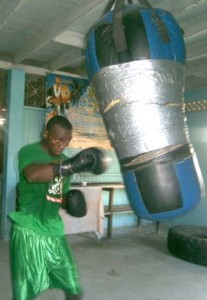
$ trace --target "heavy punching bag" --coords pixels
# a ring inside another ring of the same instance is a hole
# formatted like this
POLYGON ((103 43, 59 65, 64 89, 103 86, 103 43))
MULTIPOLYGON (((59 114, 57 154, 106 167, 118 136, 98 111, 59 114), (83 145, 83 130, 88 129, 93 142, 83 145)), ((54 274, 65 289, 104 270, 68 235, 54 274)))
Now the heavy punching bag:
POLYGON ((190 142, 184 107, 184 67, 186 56, 183 32, 172 15, 164 10, 152 8, 148 1, 138 1, 140 4, 133 4, 131 0, 126 4, 121 0, 110 2, 115 5, 113 10, 107 11, 104 15, 93 27, 89 34, 86 56, 86 60, 88 75, 99 103, 100 109, 109 138, 115 150, 120 163, 126 189, 131 206, 137 215, 148 220, 158 220, 167 219, 181 215, 193 209, 200 201, 202 189, 202 178, 194 149, 190 142))

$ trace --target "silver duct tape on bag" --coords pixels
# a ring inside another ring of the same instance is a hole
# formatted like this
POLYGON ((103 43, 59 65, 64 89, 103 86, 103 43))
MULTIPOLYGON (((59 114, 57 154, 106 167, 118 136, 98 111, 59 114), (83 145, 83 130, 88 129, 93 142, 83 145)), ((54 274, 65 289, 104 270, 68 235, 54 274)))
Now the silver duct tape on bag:
POLYGON ((118 155, 119 159, 129 158, 147 154, 142 161, 151 159, 155 156, 173 150, 183 144, 189 143, 189 137, 184 110, 183 94, 184 88, 184 67, 182 64, 164 60, 142 60, 123 64, 106 67, 100 70, 94 77, 92 84, 95 90, 96 96, 99 102, 101 112, 109 138, 118 155), (150 151, 151 155, 148 155, 150 151))

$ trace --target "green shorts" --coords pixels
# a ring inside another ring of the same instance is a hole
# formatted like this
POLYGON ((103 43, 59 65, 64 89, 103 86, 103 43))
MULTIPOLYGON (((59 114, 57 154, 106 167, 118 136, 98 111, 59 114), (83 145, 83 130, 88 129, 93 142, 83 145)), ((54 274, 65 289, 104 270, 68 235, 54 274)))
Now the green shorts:
POLYGON ((81 294, 82 292, 77 267, 67 240, 65 236, 59 237, 50 237, 38 234, 32 231, 15 224, 14 224, 11 231, 10 248, 11 275, 12 279, 13 300, 32 300, 41 292, 49 288, 54 288, 63 290, 66 294, 81 294))

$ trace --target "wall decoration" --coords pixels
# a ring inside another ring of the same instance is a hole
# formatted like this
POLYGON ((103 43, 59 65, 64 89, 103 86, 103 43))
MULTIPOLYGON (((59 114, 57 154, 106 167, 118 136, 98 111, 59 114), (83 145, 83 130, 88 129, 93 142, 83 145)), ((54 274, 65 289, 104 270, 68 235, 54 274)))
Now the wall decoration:
POLYGON ((195 101, 187 102, 185 105, 185 109, 186 113, 197 112, 202 111, 206 111, 207 109, 207 100, 197 100, 199 101, 195 101))
POLYGON ((40 107, 45 108, 45 77, 43 76, 30 74, 26 74, 25 81, 25 103, 24 101, 25 106, 27 106, 40 107))
POLYGON ((99 147, 106 149, 112 149, 105 128, 102 117, 99 111, 99 106, 94 94, 94 92, 90 85, 88 80, 83 78, 79 78, 54 74, 48 74, 46 82, 46 122, 52 117, 56 115, 63 115, 69 119, 73 126, 73 138, 70 144, 70 148, 78 148, 78 149, 90 147, 92 146, 99 147))

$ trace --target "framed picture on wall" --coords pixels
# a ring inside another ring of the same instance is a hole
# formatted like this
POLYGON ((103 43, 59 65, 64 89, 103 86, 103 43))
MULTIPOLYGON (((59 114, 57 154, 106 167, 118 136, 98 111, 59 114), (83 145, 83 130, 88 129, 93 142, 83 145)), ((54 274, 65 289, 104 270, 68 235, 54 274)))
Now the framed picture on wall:
POLYGON ((64 76, 56 74, 48 74, 46 82, 46 123, 52 117, 56 115, 63 115, 69 119, 73 126, 73 138, 70 144, 70 148, 85 148, 93 146, 103 148, 108 150, 112 149, 111 145, 109 141, 102 117, 99 110, 99 106, 95 96, 94 92, 87 79, 68 76, 64 76))

